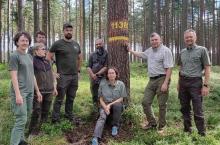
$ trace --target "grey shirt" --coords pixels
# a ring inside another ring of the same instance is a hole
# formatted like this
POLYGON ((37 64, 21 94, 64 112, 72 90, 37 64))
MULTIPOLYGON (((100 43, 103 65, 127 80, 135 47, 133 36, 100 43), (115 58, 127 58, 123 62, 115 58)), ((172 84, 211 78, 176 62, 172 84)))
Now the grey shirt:
POLYGON ((127 96, 126 89, 124 83, 121 81, 117 80, 114 86, 111 85, 106 79, 102 79, 102 81, 101 81, 99 86, 98 95, 99 97, 103 97, 103 99, 105 103, 109 103, 114 101, 120 98, 128 97, 127 96))
POLYGON ((206 65, 211 65, 211 64, 207 49, 205 47, 196 45, 194 47, 189 49, 190 48, 185 48, 181 51, 180 56, 179 65, 181 66, 180 69, 180 74, 184 76, 191 77, 202 77, 202 73, 206 65))
MULTIPOLYGON (((9 71, 17 71, 17 75, 19 88, 21 93, 27 93, 34 92, 34 74, 33 63, 32 56, 29 54, 23 54, 16 50, 11 54, 9 62, 9 71)), ((11 85, 11 89, 10 91, 11 95, 14 95, 15 93, 12 83, 11 85)))
POLYGON ((145 51, 141 53, 141 58, 146 59, 147 59, 148 71, 148 73, 149 77, 153 77, 157 76, 161 74, 166 74, 165 69, 168 68, 172 68, 173 66, 173 57, 170 49, 165 46, 162 44, 157 48, 153 48, 151 47, 146 50, 145 51))

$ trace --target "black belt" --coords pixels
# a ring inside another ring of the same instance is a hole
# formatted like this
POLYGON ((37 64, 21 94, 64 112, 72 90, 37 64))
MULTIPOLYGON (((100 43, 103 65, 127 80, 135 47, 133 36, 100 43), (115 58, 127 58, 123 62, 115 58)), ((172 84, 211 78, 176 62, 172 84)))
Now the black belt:
POLYGON ((182 75, 180 75, 181 78, 186 79, 199 79, 197 78, 201 79, 203 77, 190 77, 182 75))
POLYGON ((152 77, 149 78, 152 79, 157 79, 167 75, 163 74, 160 74, 160 75, 152 77))

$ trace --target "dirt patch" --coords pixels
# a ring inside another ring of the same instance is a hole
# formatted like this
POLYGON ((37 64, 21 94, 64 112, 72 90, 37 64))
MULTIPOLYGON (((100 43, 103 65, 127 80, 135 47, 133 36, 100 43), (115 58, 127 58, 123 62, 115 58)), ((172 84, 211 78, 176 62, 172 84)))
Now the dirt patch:
MULTIPOLYGON (((93 133, 97 119, 92 119, 92 121, 91 122, 87 122, 83 124, 81 124, 77 126, 72 130, 65 133, 65 136, 68 142, 72 145, 87 145, 91 144, 91 140, 93 136, 93 133)), ((103 137, 101 140, 100 145, 106 145, 110 139, 113 139, 117 141, 117 142, 128 141, 133 137, 132 128, 132 123, 123 121, 120 126, 118 135, 116 137, 112 137, 111 132, 111 126, 106 124, 103 133, 103 137)))

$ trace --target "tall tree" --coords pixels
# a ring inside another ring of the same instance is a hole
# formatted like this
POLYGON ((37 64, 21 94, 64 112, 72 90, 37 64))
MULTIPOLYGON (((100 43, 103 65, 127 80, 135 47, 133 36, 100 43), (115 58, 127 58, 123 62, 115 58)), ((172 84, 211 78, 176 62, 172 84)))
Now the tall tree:
POLYGON ((2 1, 0 1, 0 63, 2 63, 2 1))
POLYGON ((91 7, 91 19, 90 24, 91 22, 91 34, 90 37, 91 35, 90 40, 90 46, 91 48, 90 49, 93 53, 94 49, 94 0, 92 0, 91 7))
POLYGON ((34 42, 36 42, 35 38, 37 30, 38 32, 39 30, 39 7, 38 9, 39 6, 37 0, 33 0, 33 8, 34 22, 34 42))
POLYGON ((156 3, 157 7, 155 8, 157 8, 157 12, 156 23, 156 32, 159 34, 161 34, 161 0, 157 0, 156 3))
POLYGON ((199 27, 197 29, 198 37, 198 41, 199 45, 204 45, 204 10, 205 12, 204 0, 199 0, 200 5, 199 3, 200 10, 199 15, 199 27))
MULTIPOLYGON (((48 1, 50 0, 43 0, 42 3, 42 30, 46 33, 46 37, 48 33, 48 26, 47 28, 48 24, 48 1)), ((46 38, 47 40, 47 37, 46 38)), ((47 44, 47 41, 46 42, 47 44)))
POLYGON ((125 83, 128 93, 129 95, 130 93, 130 83, 129 74, 130 76, 129 67, 129 60, 127 51, 125 47, 124 46, 124 42, 129 40, 128 39, 128 0, 109 0, 107 1, 108 15, 108 60, 109 66, 113 66, 117 68, 118 68, 119 72, 120 79, 125 83))
MULTIPOLYGON (((102 23, 102 18, 101 20, 102 16, 102 0, 99 0, 99 26, 98 35, 100 39, 101 37, 102 23)), ((95 0, 91 0, 93 1, 95 0)))
POLYGON ((86 58, 86 54, 85 51, 86 53, 85 44, 85 0, 81 0, 80 3, 80 45, 83 51, 83 58, 86 58))
POLYGON ((17 23, 17 30, 19 31, 23 31, 24 30, 24 26, 23 11, 23 0, 17 0, 17 10, 18 14, 17 23))
POLYGON ((48 19, 47 23, 48 27, 47 37, 48 39, 47 38, 48 42, 48 47, 50 47, 51 43, 51 29, 50 16, 50 0, 48 0, 48 1, 47 5, 48 3, 47 7, 48 13, 47 17, 48 19))

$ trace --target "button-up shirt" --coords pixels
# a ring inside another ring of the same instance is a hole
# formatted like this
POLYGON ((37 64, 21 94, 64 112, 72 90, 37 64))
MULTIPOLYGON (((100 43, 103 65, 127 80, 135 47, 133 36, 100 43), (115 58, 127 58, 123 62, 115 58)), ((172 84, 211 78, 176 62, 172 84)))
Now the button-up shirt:
POLYGON ((145 51, 141 53, 141 58, 146 59, 147 59, 148 71, 149 78, 150 77, 154 77, 162 74, 166 74, 165 69, 168 68, 172 68, 173 66, 173 57, 170 49, 165 46, 162 44, 157 48, 153 48, 151 47, 146 50, 145 51))
POLYGON ((210 59, 208 54, 208 50, 205 47, 201 46, 195 45, 191 48, 185 48, 181 51, 180 56, 179 65, 181 65, 180 70, 180 74, 184 76, 191 77, 202 77, 202 73, 206 65, 211 65, 210 59))
POLYGON ((124 83, 122 81, 116 80, 115 84, 114 85, 110 84, 110 82, 108 80, 104 79, 100 82, 98 93, 99 97, 103 97, 103 99, 105 103, 109 103, 114 101, 120 98, 128 97, 127 96, 126 89, 124 83))

